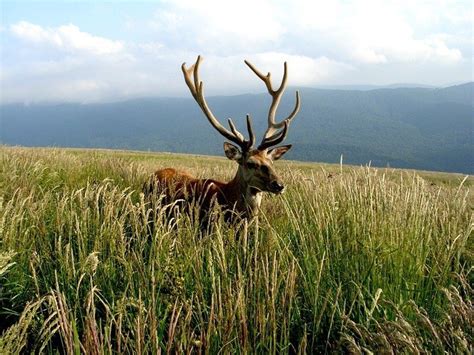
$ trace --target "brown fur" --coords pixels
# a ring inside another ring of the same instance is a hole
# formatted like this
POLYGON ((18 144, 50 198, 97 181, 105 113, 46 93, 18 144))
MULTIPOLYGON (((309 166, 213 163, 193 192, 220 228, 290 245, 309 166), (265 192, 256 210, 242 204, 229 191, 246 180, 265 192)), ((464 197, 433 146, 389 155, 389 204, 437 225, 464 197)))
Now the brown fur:
POLYGON ((226 220, 229 220, 235 213, 239 214, 245 212, 241 205, 236 203, 238 199, 239 191, 233 182, 225 183, 212 179, 200 179, 196 178, 187 172, 181 171, 171 168, 166 168, 161 170, 156 171, 147 185, 145 192, 147 195, 160 193, 164 194, 164 204, 169 204, 182 199, 186 203, 192 203, 193 201, 198 203, 201 211, 200 218, 204 219, 207 214, 212 207, 214 202, 218 204, 226 213, 226 220))
MULTIPOLYGON (((273 191, 270 183, 281 182, 273 168, 273 159, 277 159, 288 150, 290 146, 285 146, 268 151, 252 150, 243 155, 234 156, 229 153, 229 149, 226 150, 226 154, 229 158, 238 162, 239 166, 234 178, 227 183, 212 179, 199 179, 186 172, 171 168, 167 168, 156 171, 146 185, 144 191, 146 195, 157 194, 163 194, 165 204, 169 204, 179 200, 189 203, 194 201, 198 203, 202 212, 201 216, 206 215, 212 207, 215 201, 226 213, 226 219, 236 216, 250 218, 257 214, 261 201, 263 191, 277 193, 281 191, 273 191)), ((225 147, 229 147, 228 143, 225 147)))

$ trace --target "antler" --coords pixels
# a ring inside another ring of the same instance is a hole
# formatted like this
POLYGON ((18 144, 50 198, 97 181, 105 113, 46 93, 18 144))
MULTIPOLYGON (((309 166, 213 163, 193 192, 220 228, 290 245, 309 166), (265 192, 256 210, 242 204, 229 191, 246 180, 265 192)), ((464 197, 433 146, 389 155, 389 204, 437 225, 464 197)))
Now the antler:
POLYGON ((198 56, 196 62, 190 67, 186 69, 186 63, 182 63, 182 69, 185 81, 190 90, 192 95, 211 124, 221 135, 240 146, 243 151, 247 151, 252 147, 255 142, 255 136, 252 127, 251 117, 247 114, 246 118, 247 124, 247 129, 249 134, 249 138, 247 141, 244 137, 236 128, 231 118, 227 119, 230 127, 230 131, 220 124, 211 111, 204 97, 203 86, 203 82, 199 80, 199 67, 201 56, 198 56))
POLYGON ((272 102, 269 109, 268 118, 268 127, 258 148, 259 150, 263 150, 280 143, 285 139, 289 125, 299 110, 300 106, 300 101, 299 92, 296 90, 296 101, 294 109, 287 118, 277 123, 275 121, 275 115, 281 98, 286 86, 287 76, 287 62, 284 63, 284 72, 281 84, 277 90, 273 90, 270 71, 265 76, 249 62, 246 59, 245 62, 249 67, 265 84, 269 93, 272 97, 272 102))

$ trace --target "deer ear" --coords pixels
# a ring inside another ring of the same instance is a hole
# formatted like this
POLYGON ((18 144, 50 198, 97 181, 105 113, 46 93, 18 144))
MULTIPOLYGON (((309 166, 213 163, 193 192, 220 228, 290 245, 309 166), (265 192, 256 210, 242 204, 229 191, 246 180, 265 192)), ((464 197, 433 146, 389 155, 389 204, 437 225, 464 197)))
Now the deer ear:
POLYGON ((287 152, 292 146, 291 143, 290 145, 286 145, 274 148, 268 151, 268 155, 273 161, 277 160, 287 152))
POLYGON ((228 159, 237 161, 241 159, 242 158, 242 154, 239 148, 236 146, 230 143, 226 142, 224 142, 224 152, 228 159))

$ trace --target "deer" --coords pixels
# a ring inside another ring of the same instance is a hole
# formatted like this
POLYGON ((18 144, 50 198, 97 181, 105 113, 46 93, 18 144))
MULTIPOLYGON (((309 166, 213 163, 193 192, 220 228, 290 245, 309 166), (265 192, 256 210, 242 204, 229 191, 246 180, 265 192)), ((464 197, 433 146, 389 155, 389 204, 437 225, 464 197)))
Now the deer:
POLYGON ((274 168, 273 162, 281 158, 292 146, 292 144, 277 146, 286 138, 290 124, 300 109, 300 95, 296 90, 296 100, 294 108, 286 118, 278 122, 275 121, 276 112, 287 83, 287 65, 285 61, 283 76, 280 86, 275 90, 272 85, 270 72, 265 75, 247 60, 243 62, 263 81, 271 98, 271 102, 268 113, 268 126, 259 145, 255 148, 255 136, 250 115, 246 114, 246 123, 248 134, 248 138, 238 131, 231 118, 228 119, 229 129, 223 126, 214 115, 208 105, 204 95, 204 86, 199 77, 199 68, 202 56, 198 56, 196 62, 188 68, 184 62, 181 67, 185 81, 194 99, 211 125, 227 140, 223 145, 225 156, 239 165, 234 176, 229 182, 223 182, 213 179, 199 179, 188 173, 171 168, 162 169, 155 172, 146 186, 146 194, 164 193, 166 204, 175 201, 197 201, 201 211, 201 218, 207 214, 216 202, 225 212, 225 219, 229 220, 235 217, 251 219, 257 215, 261 205, 263 193, 281 194, 285 188, 284 184, 274 168))

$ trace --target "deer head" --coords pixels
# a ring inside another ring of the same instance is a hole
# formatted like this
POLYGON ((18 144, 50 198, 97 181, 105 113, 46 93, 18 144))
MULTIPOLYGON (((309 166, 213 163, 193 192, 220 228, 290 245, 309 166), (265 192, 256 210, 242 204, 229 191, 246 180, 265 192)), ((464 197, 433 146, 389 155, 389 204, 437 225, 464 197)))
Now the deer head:
POLYGON ((275 121, 276 112, 286 86, 287 78, 287 64, 284 62, 284 72, 282 81, 278 89, 274 90, 271 81, 271 74, 264 75, 245 59, 247 65, 265 84, 272 99, 268 114, 268 126, 259 145, 254 149, 255 137, 252 126, 252 121, 248 113, 246 117, 247 128, 249 138, 247 139, 238 131, 230 117, 228 121, 230 130, 221 125, 209 108, 204 96, 203 82, 199 78, 199 67, 201 58, 199 55, 196 61, 189 69, 183 62, 182 69, 185 81, 191 93, 212 126, 222 135, 235 144, 224 142, 224 153, 230 159, 236 161, 239 165, 238 175, 242 183, 249 187, 257 192, 264 191, 274 193, 281 193, 285 187, 273 168, 273 162, 278 159, 290 149, 292 145, 275 146, 285 139, 290 124, 296 115, 300 107, 300 99, 298 91, 296 91, 296 102, 293 110, 288 117, 279 122, 275 121))

